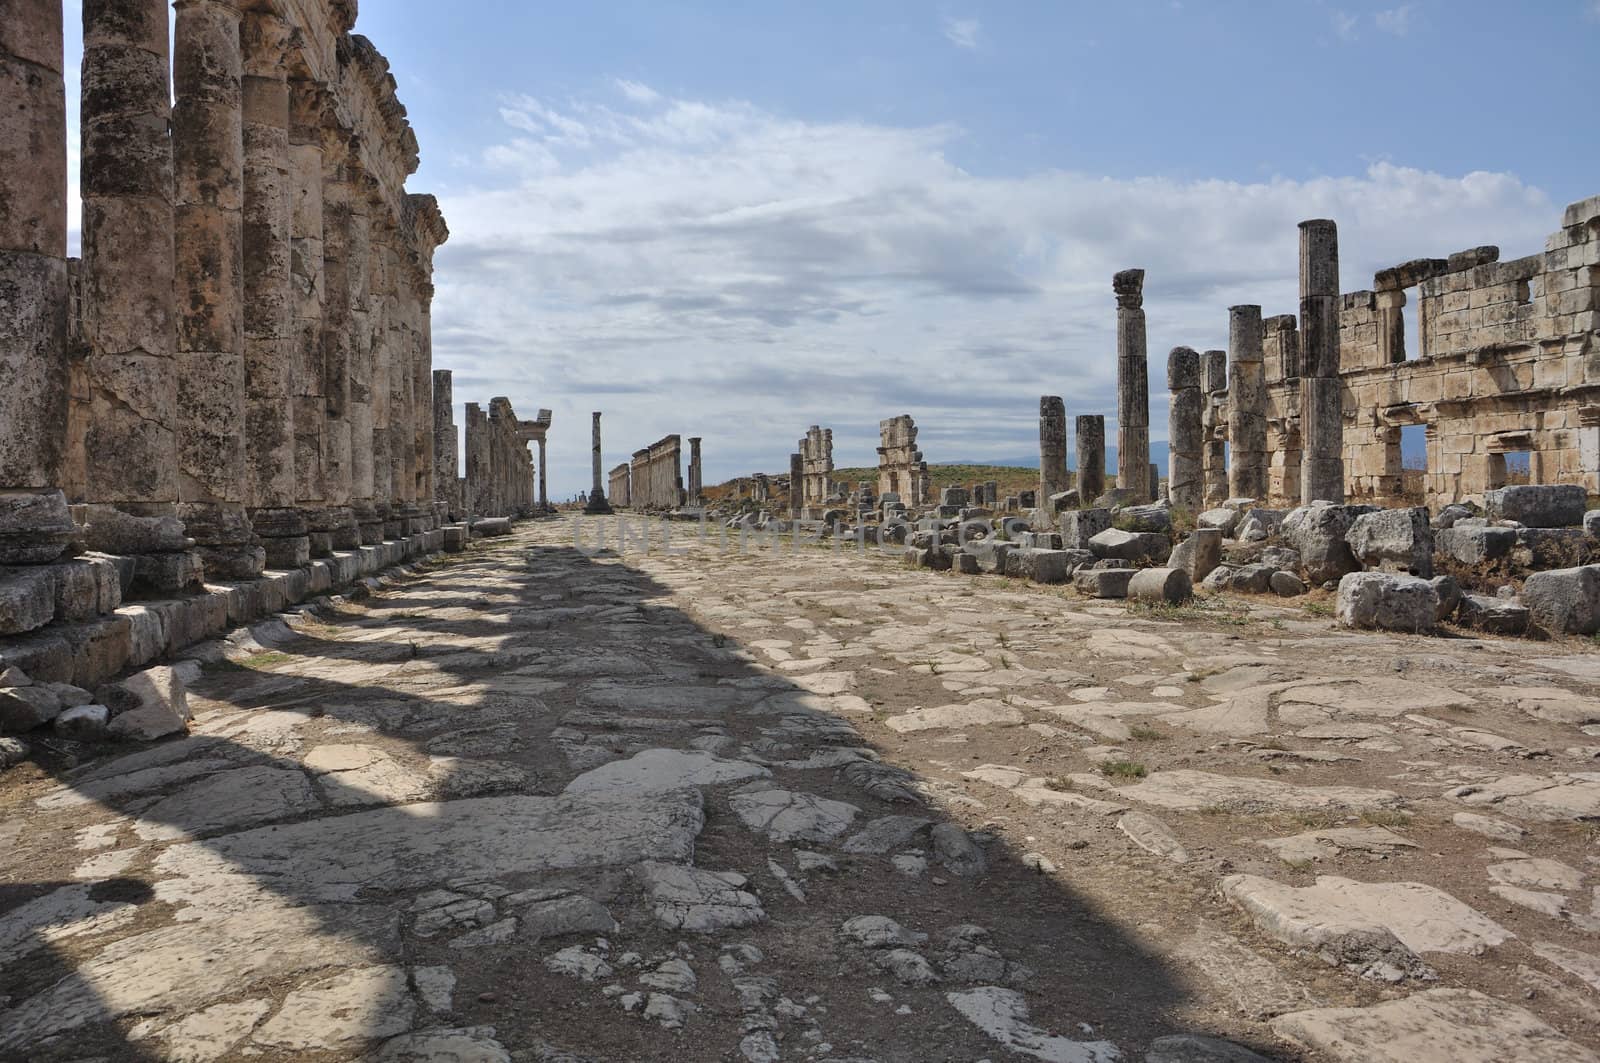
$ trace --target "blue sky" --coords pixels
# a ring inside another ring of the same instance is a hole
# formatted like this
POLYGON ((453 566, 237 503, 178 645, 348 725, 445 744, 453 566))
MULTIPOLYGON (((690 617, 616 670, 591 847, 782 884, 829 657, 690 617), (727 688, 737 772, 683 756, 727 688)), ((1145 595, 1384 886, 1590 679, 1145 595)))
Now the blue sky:
POLYGON ((439 194, 454 237, 438 256, 434 364, 455 370, 458 401, 507 394, 522 413, 553 407, 551 490, 563 496, 588 484, 588 411, 605 410, 607 466, 669 432, 705 436, 708 483, 757 470, 780 471, 808 424, 832 426, 838 465, 872 463, 878 419, 911 412, 930 462, 1011 456, 1035 450, 1038 395, 1062 394, 1070 413, 1114 413, 1113 271, 1135 265, 1148 270, 1153 436, 1165 436, 1164 356, 1173 345, 1225 346, 1227 306, 1260 302, 1268 314, 1294 311, 1297 220, 1327 216, 1340 222, 1344 289, 1367 287, 1376 268, 1492 242, 1508 257, 1539 251, 1567 202, 1600 192, 1600 145, 1592 134, 1592 62, 1600 37, 1600 0, 1409 2, 838 3, 774 4, 368 0, 358 26, 389 57, 423 149, 413 190, 439 194))

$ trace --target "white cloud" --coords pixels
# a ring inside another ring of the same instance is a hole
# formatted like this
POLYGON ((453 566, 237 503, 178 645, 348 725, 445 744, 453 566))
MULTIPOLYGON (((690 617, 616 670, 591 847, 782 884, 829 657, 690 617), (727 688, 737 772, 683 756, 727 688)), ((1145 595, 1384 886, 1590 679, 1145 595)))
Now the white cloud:
POLYGON ((617 87, 629 101, 645 105, 654 104, 660 100, 660 94, 646 85, 625 79, 617 79, 615 83, 617 87))
POLYGON ((1413 26, 1413 19, 1416 13, 1415 4, 1404 4, 1396 8, 1377 12, 1374 17, 1377 28, 1382 32, 1399 37, 1407 36, 1413 26))
POLYGON ((1335 34, 1343 41, 1353 41, 1357 39, 1357 26, 1360 19, 1357 15, 1341 10, 1334 10, 1331 14, 1332 21, 1335 34))
POLYGON ((1012 177, 972 176, 947 158, 960 129, 796 120, 740 102, 709 102, 625 92, 625 106, 589 99, 560 105, 519 96, 506 102, 507 132, 464 186, 442 197, 453 236, 438 256, 434 364, 454 369, 461 402, 508 394, 520 410, 553 407, 552 487, 564 495, 588 484, 589 410, 605 410, 607 467, 665 434, 704 435, 708 482, 761 469, 779 472, 808 424, 833 426, 839 465, 873 463, 877 420, 905 411, 916 416, 929 461, 1026 455, 1037 448, 1037 396, 1060 393, 1072 413, 1115 412, 1113 271, 1146 267, 1155 435, 1165 426, 1164 355, 1173 345, 1225 346, 1228 305, 1260 302, 1268 315, 1296 309, 1297 221, 1332 216, 1341 226, 1344 288, 1367 287, 1376 268, 1486 243, 1502 244, 1507 258, 1539 250, 1559 215, 1543 194, 1507 174, 1440 175, 1381 161, 1354 175, 1244 182, 1153 177, 1125 180, 1054 170, 1012 177))
POLYGON ((960 19, 947 16, 942 19, 942 31, 945 37, 960 48, 975 49, 980 45, 981 23, 976 19, 960 19))

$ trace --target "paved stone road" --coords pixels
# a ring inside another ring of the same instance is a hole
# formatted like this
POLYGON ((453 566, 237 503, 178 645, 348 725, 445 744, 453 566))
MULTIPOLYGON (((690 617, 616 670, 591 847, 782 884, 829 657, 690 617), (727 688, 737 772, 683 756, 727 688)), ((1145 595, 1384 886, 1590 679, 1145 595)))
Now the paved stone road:
POLYGON ((264 625, 200 651, 191 736, 83 764, 15 768, 0 785, 0 1058, 38 1060, 1044 1060, 1049 1061, 1293 1059, 1595 1061, 1599 976, 1600 658, 1592 645, 1424 639, 1335 632, 1327 618, 1261 601, 1146 614, 1010 581, 906 570, 890 559, 814 547, 744 553, 674 537, 674 552, 580 553, 569 522, 549 522, 398 579, 370 598, 264 625))

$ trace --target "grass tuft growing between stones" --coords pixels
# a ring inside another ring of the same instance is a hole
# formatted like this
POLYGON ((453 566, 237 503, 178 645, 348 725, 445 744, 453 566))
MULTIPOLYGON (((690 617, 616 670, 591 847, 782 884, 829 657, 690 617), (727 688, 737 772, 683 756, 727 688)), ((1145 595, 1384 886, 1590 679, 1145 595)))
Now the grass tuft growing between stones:
POLYGON ((1142 764, 1134 761, 1124 760, 1114 760, 1101 763, 1098 767, 1102 774, 1110 778, 1124 781, 1145 778, 1147 774, 1147 768, 1142 764))

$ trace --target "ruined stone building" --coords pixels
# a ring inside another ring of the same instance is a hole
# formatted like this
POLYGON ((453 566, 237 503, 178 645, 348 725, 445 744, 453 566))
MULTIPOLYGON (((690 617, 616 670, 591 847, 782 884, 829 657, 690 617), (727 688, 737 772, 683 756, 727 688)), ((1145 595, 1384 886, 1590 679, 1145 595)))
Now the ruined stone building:
POLYGON ((932 503, 932 494, 927 462, 916 446, 917 428, 911 415, 900 415, 880 422, 880 445, 877 449, 879 459, 878 494, 896 493, 906 505, 927 505, 932 503))
POLYGON ((801 461, 802 505, 806 510, 819 509, 825 506, 834 493, 831 476, 834 468, 832 430, 813 425, 799 442, 801 461))
MULTIPOLYGON (((682 468, 682 438, 674 433, 633 454, 629 480, 629 504, 634 509, 674 510, 683 504, 685 495, 682 468)), ((613 497, 613 505, 622 505, 613 497)))
POLYGON ((1370 289, 1340 294, 1336 223, 1322 219, 1301 223, 1300 313, 1261 319, 1259 307, 1234 307, 1226 382, 1218 366, 1222 352, 1206 352, 1202 366, 1203 478, 1206 501, 1247 494, 1284 504, 1321 499, 1399 502, 1403 489, 1402 436, 1408 427, 1422 434, 1426 452, 1422 500, 1431 505, 1474 499, 1506 483, 1513 463, 1525 463, 1533 483, 1574 483, 1600 494, 1600 196, 1570 205, 1542 253, 1502 262, 1496 247, 1479 247, 1434 259, 1419 259, 1377 272, 1370 289), (1414 345, 1406 307, 1416 315, 1414 345), (1223 470, 1224 441, 1233 467, 1223 470))

